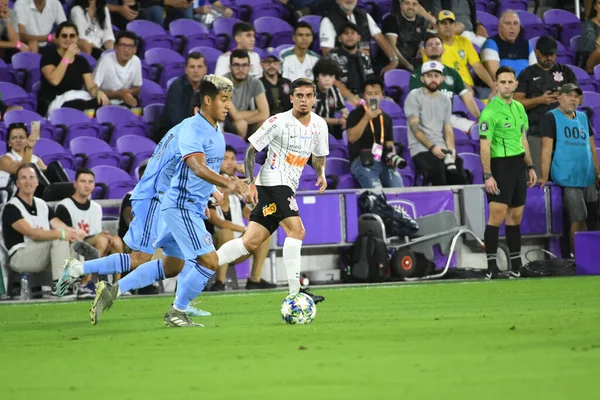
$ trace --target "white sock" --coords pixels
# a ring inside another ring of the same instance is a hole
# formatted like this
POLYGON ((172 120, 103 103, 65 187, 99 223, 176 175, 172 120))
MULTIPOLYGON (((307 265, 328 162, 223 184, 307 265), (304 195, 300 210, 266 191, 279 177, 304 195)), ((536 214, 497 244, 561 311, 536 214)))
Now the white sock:
POLYGON ((243 243, 242 238, 237 238, 222 245, 217 252, 219 266, 223 265, 227 265, 241 257, 249 254, 243 243))
POLYGON ((283 260, 286 271, 289 287, 289 294, 297 294, 300 289, 300 280, 299 282, 301 266, 301 251, 302 241, 294 238, 286 238, 284 242, 283 251, 283 260))
POLYGON ((84 276, 83 262, 76 261, 78 262, 74 262, 72 266, 71 265, 70 276, 73 278, 78 278, 84 276))

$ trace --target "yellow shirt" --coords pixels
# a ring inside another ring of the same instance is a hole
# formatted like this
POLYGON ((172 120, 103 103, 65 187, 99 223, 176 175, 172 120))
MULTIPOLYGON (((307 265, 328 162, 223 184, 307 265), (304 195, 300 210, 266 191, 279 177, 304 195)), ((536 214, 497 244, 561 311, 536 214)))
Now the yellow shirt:
MULTIPOLYGON (((456 36, 455 34, 452 47, 444 43, 444 52, 442 56, 442 63, 457 70, 465 84, 472 86, 475 84, 467 66, 480 62, 480 58, 469 39, 462 36, 456 36)), ((423 62, 427 61, 427 57, 423 52, 423 62)))

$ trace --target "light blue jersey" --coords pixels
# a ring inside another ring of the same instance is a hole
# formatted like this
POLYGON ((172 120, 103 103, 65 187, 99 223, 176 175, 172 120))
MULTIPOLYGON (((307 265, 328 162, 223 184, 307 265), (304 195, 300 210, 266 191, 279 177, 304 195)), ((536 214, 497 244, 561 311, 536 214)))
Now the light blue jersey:
POLYGON ((157 145, 149 161, 142 177, 135 187, 131 196, 131 200, 139 200, 150 199, 157 195, 162 196, 167 189, 174 174, 177 160, 178 149, 178 138, 180 130, 187 120, 192 118, 188 118, 168 131, 161 141, 157 145))
POLYGON ((174 176, 162 202, 162 209, 173 208, 187 209, 203 216, 209 200, 215 189, 214 185, 196 176, 191 170, 185 161, 188 157, 201 153, 205 155, 206 165, 218 175, 225 152, 225 138, 220 128, 213 125, 200 114, 198 114, 183 123, 178 135, 179 150, 177 156, 177 163, 174 176))

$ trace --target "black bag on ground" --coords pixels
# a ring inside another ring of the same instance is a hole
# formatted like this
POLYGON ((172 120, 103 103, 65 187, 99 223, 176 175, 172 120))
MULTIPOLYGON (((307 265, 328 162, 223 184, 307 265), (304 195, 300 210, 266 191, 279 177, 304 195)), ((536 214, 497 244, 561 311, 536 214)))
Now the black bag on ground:
POLYGON ((528 262, 521 268, 521 276, 526 277, 540 277, 563 276, 576 276, 576 270, 575 261, 571 259, 559 259, 553 254, 545 250, 530 250, 524 255, 528 262), (553 258, 542 260, 529 260, 528 255, 534 251, 541 251, 551 256, 553 258))
POLYGON ((354 244, 342 256, 342 279, 346 282, 383 282, 388 274, 388 256, 387 247, 383 239, 376 236, 374 232, 370 231, 359 235, 354 244))
POLYGON ((383 193, 377 194, 369 191, 365 191, 358 197, 358 203, 361 214, 370 213, 377 214, 382 218, 385 228, 387 237, 392 237, 396 236, 403 237, 407 236, 412 238, 416 236, 419 228, 417 222, 401 210, 392 206, 387 203, 387 199, 383 193))

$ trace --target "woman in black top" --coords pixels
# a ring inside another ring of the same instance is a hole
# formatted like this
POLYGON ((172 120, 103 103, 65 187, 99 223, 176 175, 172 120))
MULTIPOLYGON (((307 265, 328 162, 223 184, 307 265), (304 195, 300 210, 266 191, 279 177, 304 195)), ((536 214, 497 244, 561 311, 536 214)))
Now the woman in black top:
POLYGON ((79 55, 77 26, 67 20, 57 27, 58 49, 43 54, 40 62, 41 74, 41 86, 38 95, 38 113, 45 116, 52 102, 56 101, 51 108, 68 107, 82 110, 95 109, 110 102, 107 97, 94 82, 91 69, 86 59, 79 55))

